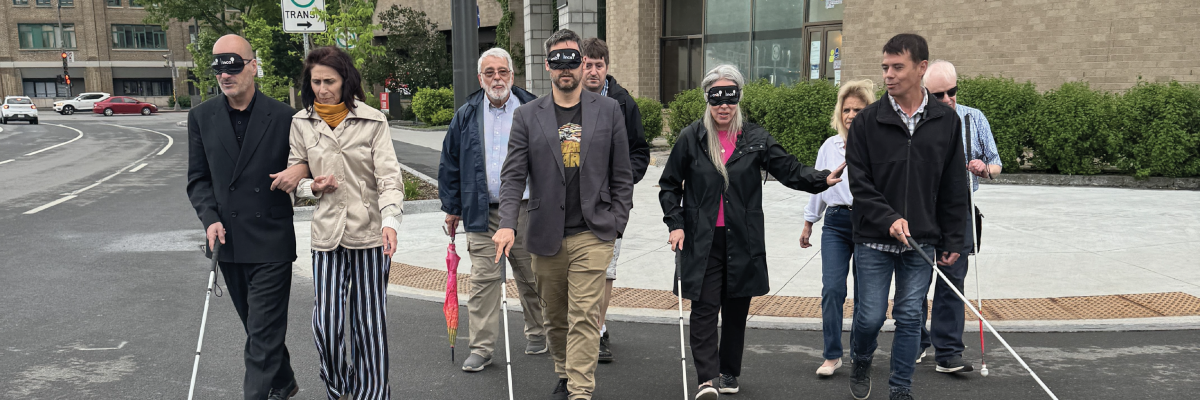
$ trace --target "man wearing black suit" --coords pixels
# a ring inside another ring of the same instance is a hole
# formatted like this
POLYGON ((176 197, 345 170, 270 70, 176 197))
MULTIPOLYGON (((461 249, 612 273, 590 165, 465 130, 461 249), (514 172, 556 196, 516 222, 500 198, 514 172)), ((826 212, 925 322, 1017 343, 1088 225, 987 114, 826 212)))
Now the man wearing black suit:
POLYGON ((289 131, 294 109, 258 92, 254 84, 258 66, 251 45, 242 37, 229 34, 219 39, 213 47, 214 60, 212 65, 223 94, 192 109, 188 114, 189 164, 187 190, 189 198, 206 230, 210 258, 214 241, 220 241, 219 263, 231 298, 246 331, 244 394, 246 400, 287 399, 298 392, 285 342, 292 262, 297 258, 290 193, 309 172, 306 165, 301 165, 285 170, 289 154, 289 131))

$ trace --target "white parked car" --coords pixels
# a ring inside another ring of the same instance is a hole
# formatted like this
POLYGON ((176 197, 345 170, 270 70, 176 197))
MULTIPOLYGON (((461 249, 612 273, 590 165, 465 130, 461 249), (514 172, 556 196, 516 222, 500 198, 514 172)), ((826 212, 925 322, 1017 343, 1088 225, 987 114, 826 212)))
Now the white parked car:
POLYGON ((4 100, 0 113, 0 123, 6 124, 10 121, 15 120, 21 120, 28 121, 32 124, 38 124, 38 112, 36 106, 29 97, 21 96, 7 96, 4 100))
POLYGON ((92 110, 95 103, 108 99, 111 95, 109 93, 97 92, 92 93, 83 93, 73 99, 56 102, 54 104, 54 110, 63 115, 72 115, 78 110, 92 110))

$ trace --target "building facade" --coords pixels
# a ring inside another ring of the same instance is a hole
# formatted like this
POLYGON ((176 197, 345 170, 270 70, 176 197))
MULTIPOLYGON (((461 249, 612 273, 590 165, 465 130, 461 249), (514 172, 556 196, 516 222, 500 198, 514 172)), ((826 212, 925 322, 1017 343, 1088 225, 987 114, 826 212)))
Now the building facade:
POLYGON ((49 106, 54 100, 86 92, 105 92, 120 96, 131 96, 147 101, 164 104, 175 88, 179 89, 178 97, 187 95, 186 69, 193 66, 186 44, 193 40, 188 25, 173 20, 166 29, 143 22, 147 14, 137 0, 2 0, 0 22, 0 96, 20 95, 32 97, 40 106, 49 106), (57 80, 64 72, 61 54, 64 50, 68 55, 68 72, 72 82, 69 87, 57 80), (166 65, 169 57, 179 70, 175 73, 166 65))
MULTIPOLYGON (((552 18, 557 14, 560 27, 569 27, 586 36, 599 36, 608 42, 612 59, 609 71, 635 96, 670 101, 678 92, 697 87, 705 72, 718 64, 734 64, 751 80, 765 79, 780 86, 819 78, 835 83, 850 79, 882 80, 879 65, 883 44, 897 33, 919 33, 929 40, 931 58, 955 62, 961 76, 1001 76, 1034 83, 1040 90, 1048 90, 1070 81, 1088 81, 1095 88, 1117 91, 1132 87, 1138 80, 1200 82, 1200 4, 1193 0, 947 0, 937 2, 906 0, 508 0, 515 18, 510 38, 525 45, 526 74, 523 86, 540 95, 550 90, 542 66, 542 41, 552 33, 552 18)), ((426 11, 450 35, 450 2, 442 0, 380 0, 380 7, 396 4, 426 11)), ((498 0, 478 0, 480 32, 494 31, 501 16, 498 0)))

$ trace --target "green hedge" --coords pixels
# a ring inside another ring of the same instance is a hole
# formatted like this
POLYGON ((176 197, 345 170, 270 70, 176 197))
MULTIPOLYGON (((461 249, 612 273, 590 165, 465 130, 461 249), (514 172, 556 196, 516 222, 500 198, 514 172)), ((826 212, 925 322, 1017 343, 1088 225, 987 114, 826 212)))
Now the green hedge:
POLYGON ((1131 172, 1137 177, 1158 176, 1175 177, 1200 176, 1200 85, 1184 85, 1174 82, 1167 84, 1152 84, 1141 82, 1122 96, 1120 111, 1115 117, 1120 135, 1117 165, 1123 170, 1131 172))
POLYGON ((663 107, 661 103, 655 100, 647 98, 635 98, 640 113, 644 130, 645 140, 650 143, 662 134, 662 111, 663 107))
POLYGON ((454 95, 452 89, 448 88, 440 88, 436 89, 426 88, 421 88, 414 95, 412 101, 412 109, 417 118, 429 125, 434 126, 447 125, 453 117, 454 109, 454 95))
MULTIPOLYGON (((1092 89, 1086 82, 1070 82, 1042 94, 1029 82, 1019 83, 1007 77, 959 78, 958 102, 980 109, 988 119, 1006 172, 1016 172, 1024 165, 1034 169, 1063 174, 1096 174, 1106 171, 1116 171, 1137 176, 1200 177, 1200 85, 1193 84, 1141 82, 1124 93, 1111 93, 1092 89)), ((812 163, 822 142, 835 132, 828 125, 836 100, 837 87, 823 80, 776 88, 764 81, 747 84, 741 107, 747 121, 763 125, 787 151, 806 163, 812 163)), ((699 119, 706 107, 699 88, 679 93, 668 105, 669 141, 671 145, 682 128, 699 119)))
POLYGON ((960 104, 980 109, 988 121, 996 141, 997 148, 1005 172, 1015 172, 1026 159, 1025 152, 1026 148, 1032 148, 1030 132, 1028 128, 1029 114, 1038 107, 1041 95, 1031 82, 1017 83, 1012 78, 986 77, 960 79, 958 83, 959 91, 957 97, 960 104))

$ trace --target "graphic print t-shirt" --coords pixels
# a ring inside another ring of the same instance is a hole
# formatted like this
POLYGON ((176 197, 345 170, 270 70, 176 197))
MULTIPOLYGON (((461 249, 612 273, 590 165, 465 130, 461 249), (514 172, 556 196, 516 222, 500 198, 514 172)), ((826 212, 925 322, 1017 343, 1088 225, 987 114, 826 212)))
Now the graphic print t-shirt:
POLYGON ((566 109, 555 104, 555 112, 558 125, 558 134, 562 152, 565 177, 567 182, 565 197, 565 228, 564 233, 568 236, 589 230, 582 213, 579 178, 580 156, 580 148, 582 137, 582 116, 580 103, 566 109))

